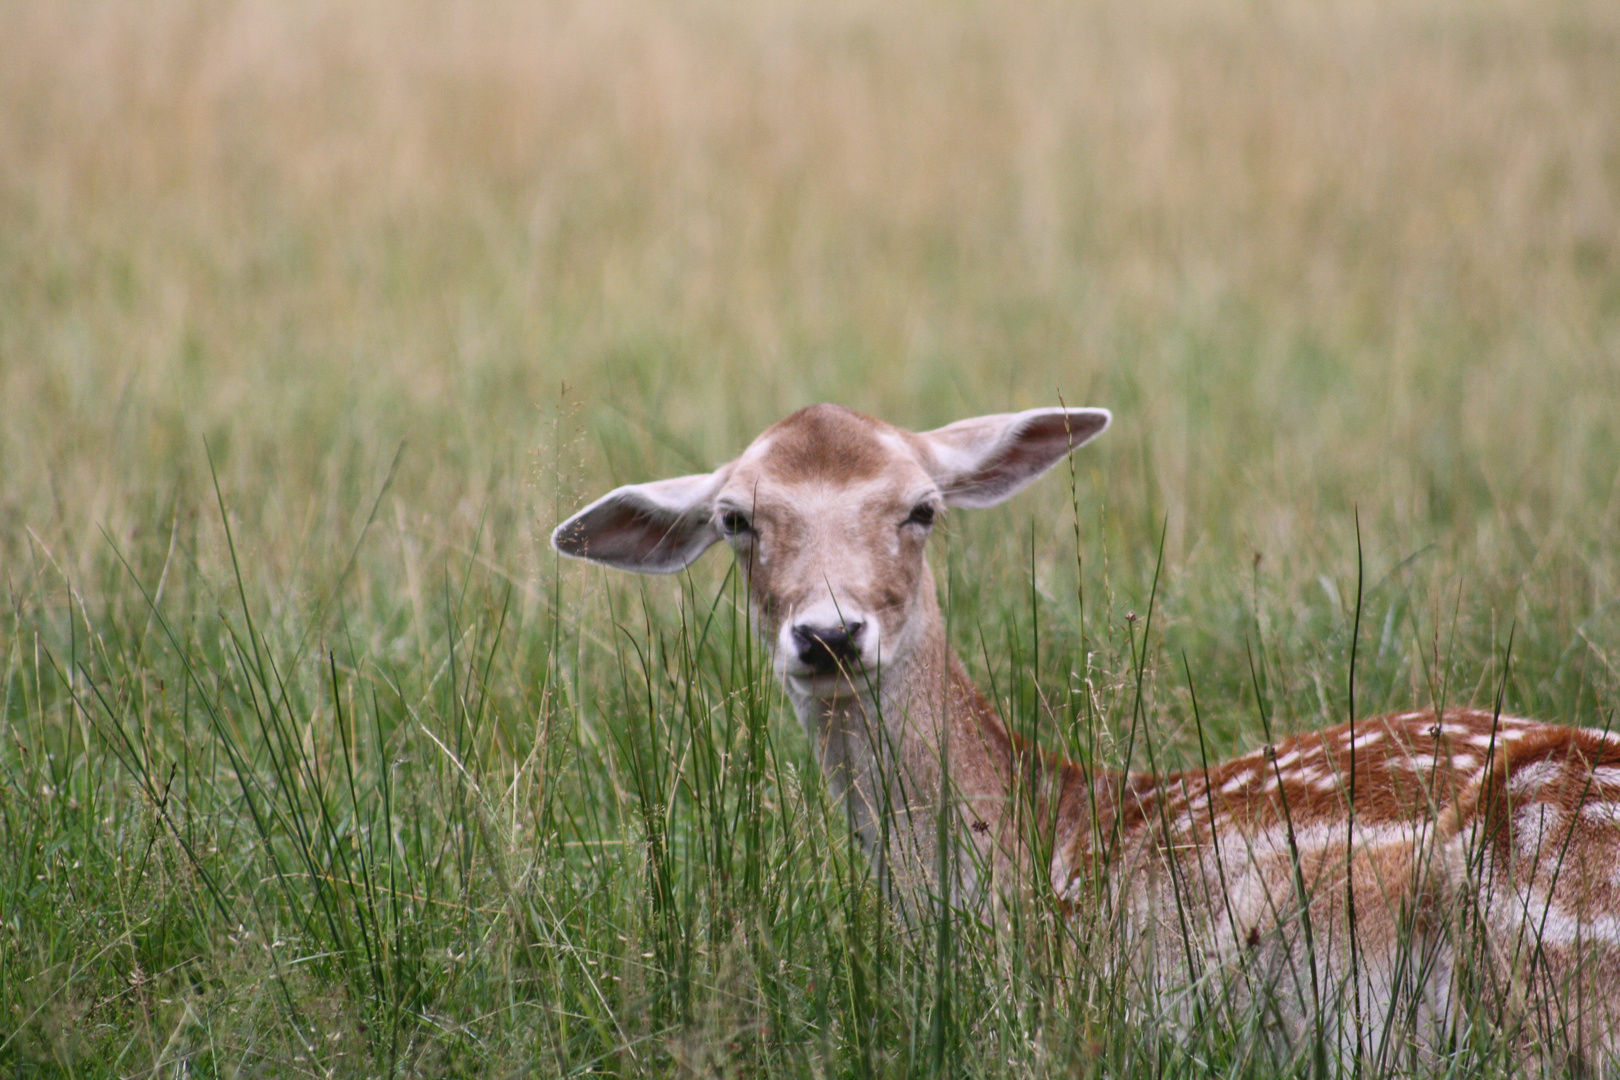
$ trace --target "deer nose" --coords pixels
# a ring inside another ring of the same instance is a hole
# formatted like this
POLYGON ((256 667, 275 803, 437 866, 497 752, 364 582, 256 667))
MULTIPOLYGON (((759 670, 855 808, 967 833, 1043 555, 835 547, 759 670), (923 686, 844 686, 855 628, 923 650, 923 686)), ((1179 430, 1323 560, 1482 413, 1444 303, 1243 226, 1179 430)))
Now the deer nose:
POLYGON ((792 633, 800 661, 818 674, 832 674, 842 669, 850 671, 860 655, 859 640, 865 624, 860 621, 852 621, 835 626, 823 627, 802 624, 794 626, 792 633))

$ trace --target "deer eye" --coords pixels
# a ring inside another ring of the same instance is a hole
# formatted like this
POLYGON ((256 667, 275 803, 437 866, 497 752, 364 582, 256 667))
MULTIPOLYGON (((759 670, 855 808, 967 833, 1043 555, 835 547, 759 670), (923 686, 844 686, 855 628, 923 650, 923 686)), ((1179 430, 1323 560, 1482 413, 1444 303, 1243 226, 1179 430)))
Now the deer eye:
POLYGON ((908 525, 915 525, 925 529, 930 528, 934 521, 936 513, 934 506, 929 503, 921 503, 916 506, 903 524, 908 525))
POLYGON ((752 526, 747 516, 740 511, 734 510, 727 510, 721 514, 718 524, 723 534, 730 538, 735 538, 752 534, 752 526))

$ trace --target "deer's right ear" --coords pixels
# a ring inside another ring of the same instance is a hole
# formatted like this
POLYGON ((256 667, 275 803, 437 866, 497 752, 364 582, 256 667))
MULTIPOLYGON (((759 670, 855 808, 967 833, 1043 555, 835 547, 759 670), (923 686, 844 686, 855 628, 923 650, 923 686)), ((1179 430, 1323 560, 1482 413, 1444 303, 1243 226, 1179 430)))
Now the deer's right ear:
POLYGON ((554 548, 565 555, 639 573, 672 573, 681 571, 721 537, 712 520, 713 500, 724 480, 724 470, 617 488, 559 525, 550 537, 554 548))

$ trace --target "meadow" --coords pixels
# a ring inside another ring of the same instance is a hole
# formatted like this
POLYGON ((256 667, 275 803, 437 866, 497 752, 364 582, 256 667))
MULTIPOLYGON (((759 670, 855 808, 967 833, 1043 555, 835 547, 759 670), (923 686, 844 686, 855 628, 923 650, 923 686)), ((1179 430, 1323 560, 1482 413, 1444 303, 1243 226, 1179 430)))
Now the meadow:
MULTIPOLYGON (((1112 408, 1113 430, 1007 507, 952 516, 933 543, 953 641, 1010 726, 1099 765, 1174 768, 1361 714, 1441 703, 1493 707, 1584 726, 1620 726, 1620 10, 1603 0, 1137 0, 966 2, 364 0, 4 0, 0 19, 0 1074, 19 1076, 1306 1076, 1320 1060, 1279 1056, 1241 1023, 1182 1030, 1116 956, 1106 926, 1064 918, 1036 891, 999 922, 940 907, 908 921, 875 886, 753 636, 726 556, 712 553, 679 578, 637 580, 558 560, 546 539, 557 520, 614 485, 713 468, 789 410, 832 399, 916 430, 974 414, 1064 403, 1112 408)), ((1488 1016, 1429 1075, 1494 1076, 1510 1067, 1488 1016)), ((1386 1060, 1345 1065, 1361 1076, 1419 1065, 1386 1060)))

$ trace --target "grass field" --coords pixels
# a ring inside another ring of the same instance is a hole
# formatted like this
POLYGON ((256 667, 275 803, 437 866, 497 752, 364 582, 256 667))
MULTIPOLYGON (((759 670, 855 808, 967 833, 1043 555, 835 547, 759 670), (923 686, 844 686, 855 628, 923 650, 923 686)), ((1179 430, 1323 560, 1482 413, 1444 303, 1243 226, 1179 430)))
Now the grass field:
MULTIPOLYGON (((1445 701, 1603 727, 1620 701, 1620 7, 1602 0, 1105 0, 1065 3, 407 2, 0 1, 0 1049, 5 1076, 935 1076, 1303 1074, 1239 1029, 1175 1030, 1107 959, 1114 945, 1034 897, 1007 926, 941 913, 908 930, 873 885, 759 651, 719 553, 679 579, 632 580, 557 562, 544 540, 558 518, 614 484, 712 468, 792 408, 833 399, 910 427, 1062 401, 1115 410, 1107 436, 1008 507, 953 519, 935 544, 954 640, 1010 722, 1051 744, 1122 766, 1122 731, 1139 709, 1157 766, 1196 762, 1195 692, 1205 738, 1220 753, 1360 713, 1445 701)), ((1499 1068, 1485 1037, 1433 1068, 1468 1076, 1499 1068)))

